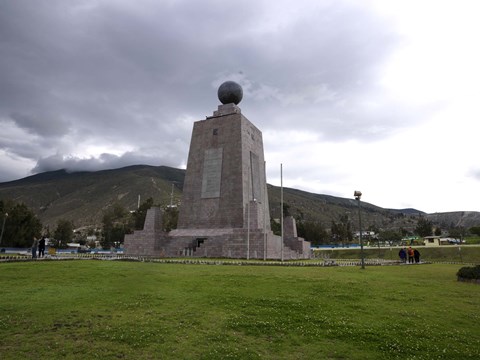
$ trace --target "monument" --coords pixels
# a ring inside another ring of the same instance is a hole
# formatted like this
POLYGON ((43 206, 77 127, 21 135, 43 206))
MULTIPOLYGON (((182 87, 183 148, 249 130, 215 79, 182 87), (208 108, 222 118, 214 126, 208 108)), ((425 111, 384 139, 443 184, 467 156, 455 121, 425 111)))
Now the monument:
POLYGON ((213 115, 194 123, 191 140, 177 228, 168 233, 161 230, 162 214, 160 208, 153 208, 148 211, 144 229, 125 236, 125 251, 126 255, 215 257, 240 258, 287 259, 310 258, 310 244, 297 236, 293 218, 289 220, 282 239, 271 231, 262 134, 242 113, 238 106, 244 94, 241 86, 234 82, 228 80, 218 88, 218 97, 221 103, 213 115))

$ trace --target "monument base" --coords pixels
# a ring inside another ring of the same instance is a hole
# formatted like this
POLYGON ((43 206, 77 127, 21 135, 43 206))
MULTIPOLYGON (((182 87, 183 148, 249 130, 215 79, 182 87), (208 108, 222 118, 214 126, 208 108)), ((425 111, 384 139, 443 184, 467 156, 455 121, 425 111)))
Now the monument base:
POLYGON ((283 245, 280 236, 275 235, 270 231, 264 231, 257 229, 249 230, 240 228, 212 229, 177 229, 167 233, 162 230, 161 225, 162 211, 158 208, 150 208, 147 213, 144 229, 125 236, 125 254, 132 256, 141 256, 164 257, 226 258, 275 259, 282 259, 286 260, 297 259, 310 259, 310 243, 298 237, 285 237, 283 245))

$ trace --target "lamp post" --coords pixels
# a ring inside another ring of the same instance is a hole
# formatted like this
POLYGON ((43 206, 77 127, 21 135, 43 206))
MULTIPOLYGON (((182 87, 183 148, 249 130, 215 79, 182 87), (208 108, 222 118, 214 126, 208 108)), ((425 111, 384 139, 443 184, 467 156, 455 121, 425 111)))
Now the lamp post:
POLYGON ((4 216, 2 227, 2 229, 0 235, 0 245, 1 245, 3 237, 5 225, 6 220, 8 216, 8 213, 5 213, 4 216))
POLYGON ((361 250, 361 269, 365 269, 364 253, 363 248, 362 228, 361 215, 361 211, 360 200, 362 195, 361 191, 354 191, 354 196, 358 203, 359 221, 359 235, 361 250))

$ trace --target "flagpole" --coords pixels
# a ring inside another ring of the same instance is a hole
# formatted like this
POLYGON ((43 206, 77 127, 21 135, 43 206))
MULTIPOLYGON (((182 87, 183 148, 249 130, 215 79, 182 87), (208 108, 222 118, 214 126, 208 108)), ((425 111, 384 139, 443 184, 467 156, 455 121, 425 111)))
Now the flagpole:
POLYGON ((266 217, 267 205, 266 201, 267 197, 267 192, 266 173, 266 161, 264 161, 264 176, 265 184, 263 200, 263 205, 264 209, 263 214, 263 223, 264 243, 264 262, 267 258, 267 251, 266 232, 266 217))
POLYGON ((284 259, 284 240, 283 215, 283 164, 279 164, 281 165, 280 167, 281 187, 281 233, 281 260, 283 263, 284 259))
POLYGON ((250 204, 251 184, 251 170, 249 167, 248 182, 248 187, 247 206, 247 254, 246 259, 249 260, 250 237, 250 204))

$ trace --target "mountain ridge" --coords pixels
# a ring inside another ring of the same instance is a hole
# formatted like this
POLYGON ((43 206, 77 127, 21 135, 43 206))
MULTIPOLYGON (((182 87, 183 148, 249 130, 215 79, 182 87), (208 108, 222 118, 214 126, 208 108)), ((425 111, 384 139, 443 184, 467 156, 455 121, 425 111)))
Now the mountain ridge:
MULTIPOLYGON (((35 174, 18 180, 0 183, 0 199, 24 203, 31 208, 45 225, 54 226, 59 219, 72 220, 77 227, 89 225, 100 225, 103 211, 117 203, 129 210, 135 210, 140 202, 152 197, 155 203, 167 205, 173 202, 177 203, 181 199, 185 170, 166 166, 133 165, 126 167, 96 171, 69 172, 64 169, 35 174)), ((320 223, 328 229, 333 221, 338 222, 341 216, 347 216, 355 225, 358 218, 358 204, 356 200, 323 194, 318 194, 296 189, 283 187, 284 203, 288 205, 289 212, 297 218, 320 223)), ((469 227, 480 224, 480 212, 461 211, 427 214, 422 211, 410 208, 402 209, 387 209, 362 201, 361 206, 364 227, 374 226, 378 228, 396 228, 413 229, 419 216, 425 216, 431 221, 443 227, 447 227, 451 225, 469 227)), ((271 218, 280 218, 280 187, 267 184, 271 218)))

